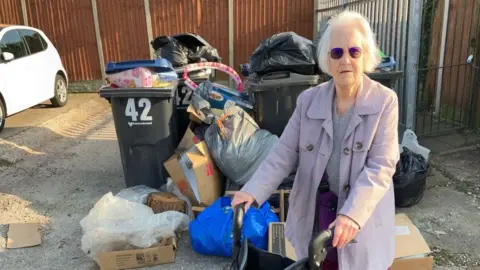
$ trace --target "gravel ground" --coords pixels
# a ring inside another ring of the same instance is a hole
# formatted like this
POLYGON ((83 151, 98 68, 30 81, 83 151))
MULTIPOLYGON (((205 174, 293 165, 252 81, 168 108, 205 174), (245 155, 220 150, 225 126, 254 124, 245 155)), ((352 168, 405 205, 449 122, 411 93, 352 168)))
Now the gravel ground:
MULTIPOLYGON (((5 250, 2 235, 5 236, 6 226, 0 226, 0 269, 98 269, 97 264, 82 252, 80 241, 82 234, 79 222, 102 196, 111 191, 115 194, 124 187, 123 175, 112 117, 108 103, 98 99, 90 99, 81 105, 42 124, 28 129, 7 138, 0 139, 0 224, 6 224, 16 222, 41 222, 43 227, 43 242, 41 246, 12 250, 5 250)), ((434 170, 428 179, 429 188, 422 201, 412 208, 397 210, 407 213, 419 228, 436 255, 436 269, 479 269, 480 261, 480 228, 480 205, 474 177, 467 178, 474 184, 464 188, 461 182, 450 174, 434 170)), ((224 269, 229 263, 228 259, 215 258, 200 256, 191 250, 187 233, 180 240, 175 264, 152 267, 147 269, 224 269)), ((456 168, 454 161, 459 158, 448 159, 448 168, 456 168)), ((468 164, 461 171, 465 171, 472 165, 468 164)), ((468 175, 478 177, 476 172, 468 175)))
MULTIPOLYGON (((41 222, 43 227, 43 242, 41 246, 21 249, 6 250, 2 238, 6 233, 6 226, 0 226, 0 269, 98 269, 97 264, 83 253, 80 242, 82 231, 79 222, 102 196, 111 191, 115 194, 124 187, 123 176, 113 122, 108 103, 94 99, 37 127, 33 127, 8 139, 0 139, 0 217, 0 224, 7 224, 17 222, 41 222)), ((194 253, 189 246, 188 235, 183 235, 179 241, 179 248, 175 264, 152 267, 148 269, 221 269, 228 264, 228 260, 200 256, 194 253)))

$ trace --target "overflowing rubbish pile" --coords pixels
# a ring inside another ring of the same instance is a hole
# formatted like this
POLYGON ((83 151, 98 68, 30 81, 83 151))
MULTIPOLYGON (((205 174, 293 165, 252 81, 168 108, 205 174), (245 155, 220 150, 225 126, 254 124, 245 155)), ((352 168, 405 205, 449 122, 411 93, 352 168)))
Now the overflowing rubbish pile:
MULTIPOLYGON (((82 250, 103 267, 115 269, 138 266, 134 262, 124 263, 116 261, 117 254, 144 254, 146 249, 154 255, 149 259, 143 257, 142 266, 173 262, 177 234, 188 230, 193 249, 202 255, 231 256, 233 211, 231 207, 231 194, 246 184, 277 142, 295 108, 296 97, 303 91, 322 82, 322 71, 318 69, 313 42, 290 31, 267 37, 252 53, 249 63, 240 65, 241 73, 247 77, 244 82, 234 69, 222 63, 217 50, 198 35, 190 34, 157 37, 151 43, 157 54, 156 59, 113 63, 107 64, 107 85, 100 90, 100 95, 111 102, 127 188, 114 195, 106 193, 80 223, 83 230, 82 250), (193 75, 205 70, 213 70, 227 74, 234 83, 233 87, 206 79, 196 80, 193 75), (188 89, 190 97, 188 102, 178 95, 180 85, 188 89), (182 118, 188 121, 184 124, 179 124, 182 118)), ((413 132, 408 131, 399 146, 403 150, 394 179, 397 206, 408 207, 418 203, 423 195, 428 164, 428 150, 419 145, 413 132)), ((267 202, 257 208, 251 207, 244 219, 245 229, 242 233, 255 247, 270 250, 273 241, 268 229, 275 223, 283 224, 288 213, 288 196, 295 179, 296 171, 291 171, 267 202)), ((391 62, 383 62, 379 69, 388 69, 391 62)))

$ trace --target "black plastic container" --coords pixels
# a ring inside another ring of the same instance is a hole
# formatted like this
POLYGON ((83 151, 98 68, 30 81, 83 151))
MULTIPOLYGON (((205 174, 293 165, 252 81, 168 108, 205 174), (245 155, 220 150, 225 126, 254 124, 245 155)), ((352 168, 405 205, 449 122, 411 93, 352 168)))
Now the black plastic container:
POLYGON ((120 151, 126 186, 145 185, 154 188, 158 188, 167 182, 168 173, 163 165, 173 154, 178 140, 176 109, 176 86, 170 89, 148 88, 105 88, 100 91, 100 96, 110 100, 120 151))

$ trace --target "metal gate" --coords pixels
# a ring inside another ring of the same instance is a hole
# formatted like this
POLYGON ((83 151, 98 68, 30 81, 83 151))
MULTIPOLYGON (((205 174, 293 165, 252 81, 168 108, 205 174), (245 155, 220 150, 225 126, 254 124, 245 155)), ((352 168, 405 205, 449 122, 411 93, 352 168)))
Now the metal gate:
POLYGON ((432 135, 462 128, 476 127, 479 112, 477 106, 478 93, 480 89, 480 73, 479 69, 480 61, 480 0, 425 0, 423 4, 423 13, 421 43, 419 62, 417 92, 415 133, 419 136, 432 135))

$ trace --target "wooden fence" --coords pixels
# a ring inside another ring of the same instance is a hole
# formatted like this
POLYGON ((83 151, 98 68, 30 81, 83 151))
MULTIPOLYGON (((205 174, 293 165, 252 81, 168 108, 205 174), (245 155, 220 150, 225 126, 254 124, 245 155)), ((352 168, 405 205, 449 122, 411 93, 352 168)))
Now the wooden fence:
POLYGON ((218 50, 223 62, 237 69, 239 64, 248 62, 249 56, 262 40, 278 32, 291 31, 312 40, 314 35, 314 0, 244 0, 238 1, 226 0, 20 0, 0 0, 0 23, 29 25, 40 29, 45 32, 56 46, 72 81, 85 81, 102 79, 103 68, 107 62, 140 59, 149 59, 153 56, 149 42, 156 36, 190 32, 197 33, 218 50))

